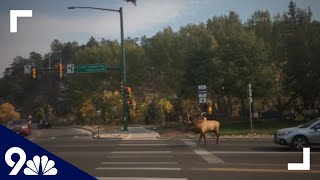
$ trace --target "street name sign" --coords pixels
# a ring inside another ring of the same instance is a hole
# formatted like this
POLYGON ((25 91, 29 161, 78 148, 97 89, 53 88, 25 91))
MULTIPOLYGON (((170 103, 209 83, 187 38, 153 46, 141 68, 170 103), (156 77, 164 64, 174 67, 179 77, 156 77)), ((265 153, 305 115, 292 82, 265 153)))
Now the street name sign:
POLYGON ((106 65, 107 64, 83 64, 81 65, 77 65, 77 73, 85 73, 100 72, 105 72, 107 68, 106 65))

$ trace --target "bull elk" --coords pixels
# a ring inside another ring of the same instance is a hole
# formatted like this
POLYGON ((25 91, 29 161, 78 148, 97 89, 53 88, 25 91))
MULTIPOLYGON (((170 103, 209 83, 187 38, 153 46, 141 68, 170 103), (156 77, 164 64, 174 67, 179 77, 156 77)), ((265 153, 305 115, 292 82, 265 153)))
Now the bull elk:
POLYGON ((190 130, 194 132, 195 133, 200 133, 200 135, 199 140, 197 145, 198 147, 201 140, 203 136, 205 144, 206 146, 206 133, 210 132, 214 132, 216 136, 216 144, 218 144, 219 138, 219 132, 220 124, 218 121, 214 120, 210 120, 203 116, 205 114, 203 113, 201 114, 199 118, 195 119, 192 123, 192 121, 190 121, 190 116, 187 112, 187 120, 181 116, 179 116, 179 120, 183 122, 189 126, 190 130))

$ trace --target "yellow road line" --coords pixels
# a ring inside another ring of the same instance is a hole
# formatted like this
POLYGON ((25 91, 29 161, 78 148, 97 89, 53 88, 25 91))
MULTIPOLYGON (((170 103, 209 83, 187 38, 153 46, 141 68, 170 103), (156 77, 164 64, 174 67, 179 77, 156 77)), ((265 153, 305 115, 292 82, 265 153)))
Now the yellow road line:
POLYGON ((320 170, 300 171, 292 171, 280 169, 265 169, 247 168, 191 168, 191 170, 200 171, 212 171, 229 172, 259 172, 276 173, 298 173, 315 174, 320 174, 320 170))

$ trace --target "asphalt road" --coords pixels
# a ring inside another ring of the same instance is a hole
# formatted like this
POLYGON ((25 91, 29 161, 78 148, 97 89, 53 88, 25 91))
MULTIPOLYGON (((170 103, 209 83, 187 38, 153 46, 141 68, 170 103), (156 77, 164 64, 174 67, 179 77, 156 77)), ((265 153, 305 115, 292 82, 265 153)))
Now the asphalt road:
POLYGON ((265 180, 288 180, 308 178, 308 180, 316 179, 320 179, 320 148, 316 147, 311 149, 311 171, 287 171, 288 163, 302 163, 303 159, 302 152, 295 152, 285 147, 273 144, 271 139, 220 139, 219 144, 215 144, 215 140, 208 138, 206 147, 202 143, 199 147, 195 147, 197 139, 161 140, 131 140, 109 139, 93 139, 88 131, 78 129, 66 128, 60 128, 58 129, 52 129, 34 130, 32 135, 26 138, 32 141, 88 173, 100 179, 137 179, 141 180, 149 178, 163 178, 175 180, 185 179, 194 180, 210 180, 214 179, 225 180, 233 179, 248 180, 254 179, 265 180))

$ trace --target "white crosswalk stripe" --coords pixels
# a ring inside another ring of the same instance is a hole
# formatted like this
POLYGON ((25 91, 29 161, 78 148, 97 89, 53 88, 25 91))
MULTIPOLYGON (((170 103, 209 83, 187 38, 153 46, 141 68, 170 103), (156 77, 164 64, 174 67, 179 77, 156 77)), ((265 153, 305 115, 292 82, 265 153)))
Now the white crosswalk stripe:
POLYGON ((143 165, 147 164, 151 165, 158 164, 179 164, 176 162, 101 162, 101 164, 134 164, 139 165, 143 164, 143 165))
POLYGON ((174 161, 174 156, 172 151, 170 151, 170 145, 165 143, 121 143, 116 145, 112 152, 108 153, 106 159, 107 161, 100 162, 100 166, 94 170, 104 173, 102 172, 108 172, 108 177, 97 177, 97 179, 112 180, 151 180, 186 180, 188 178, 178 177, 182 175, 179 172, 183 169, 179 166, 179 162, 174 161), (133 172, 134 175, 138 171, 146 175, 155 172, 171 172, 176 175, 173 177, 133 177, 110 177, 110 173, 115 172, 123 172, 127 173, 133 172))
MULTIPOLYGON (((203 159, 207 162, 210 163, 224 163, 224 161, 218 157, 209 152, 204 149, 200 148, 195 149, 193 151, 203 159)), ((197 144, 192 141, 188 140, 183 140, 184 143, 192 147, 195 147, 196 145, 197 144)))
POLYGON ((131 156, 133 155, 129 156, 125 156, 121 155, 122 156, 109 156, 105 158, 114 159, 120 159, 124 158, 122 159, 133 158, 172 158, 175 156, 170 156, 158 155, 160 156, 156 155, 137 155, 131 156))
POLYGON ((162 178, 146 177, 97 177, 97 179, 102 180, 187 180, 187 178, 162 178))
POLYGON ((149 168, 151 167, 99 167, 95 169, 100 170, 141 170, 145 171, 150 170, 167 170, 167 171, 171 170, 175 171, 179 171, 182 169, 180 168, 169 168, 153 167, 149 168))
POLYGON ((110 153, 114 154, 167 154, 172 152, 170 151, 115 151, 110 153))

